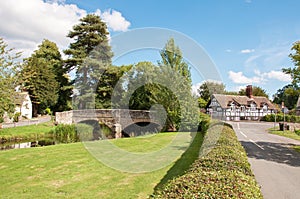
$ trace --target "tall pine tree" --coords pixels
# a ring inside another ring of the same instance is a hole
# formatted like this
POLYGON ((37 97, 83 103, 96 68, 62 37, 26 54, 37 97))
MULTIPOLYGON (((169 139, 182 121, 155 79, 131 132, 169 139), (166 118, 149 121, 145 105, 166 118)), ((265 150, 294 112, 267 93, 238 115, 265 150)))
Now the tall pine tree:
POLYGON ((89 14, 81 19, 80 18, 80 23, 74 26, 72 31, 69 32, 68 37, 72 38, 74 42, 70 44, 69 48, 63 52, 70 57, 66 61, 66 65, 69 70, 75 70, 76 72, 75 87, 76 91, 74 94, 75 100, 74 102, 75 108, 83 109, 86 108, 95 108, 94 106, 95 92, 100 78, 102 73, 111 65, 111 59, 113 55, 108 41, 108 37, 109 33, 106 25, 99 16, 93 14, 89 14))

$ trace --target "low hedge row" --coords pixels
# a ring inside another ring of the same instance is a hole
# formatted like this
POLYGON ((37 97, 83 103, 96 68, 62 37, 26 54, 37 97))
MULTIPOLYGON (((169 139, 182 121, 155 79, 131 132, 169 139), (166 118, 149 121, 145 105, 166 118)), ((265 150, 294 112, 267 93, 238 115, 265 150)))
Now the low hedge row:
POLYGON ((262 198, 260 189, 253 175, 248 162, 246 152, 239 142, 232 128, 227 125, 213 125, 206 134, 214 134, 217 132, 221 132, 218 141, 208 154, 201 157, 194 162, 189 170, 183 175, 170 181, 161 189, 156 191, 152 196, 154 198, 262 198))
MULTIPOLYGON (((276 114, 276 122, 284 121, 284 118, 286 122, 291 122, 300 123, 300 116, 292 115, 286 115, 284 116, 281 112, 280 114, 276 114)), ((270 114, 268 115, 267 115, 261 118, 261 121, 274 122, 275 122, 275 114, 270 114)))

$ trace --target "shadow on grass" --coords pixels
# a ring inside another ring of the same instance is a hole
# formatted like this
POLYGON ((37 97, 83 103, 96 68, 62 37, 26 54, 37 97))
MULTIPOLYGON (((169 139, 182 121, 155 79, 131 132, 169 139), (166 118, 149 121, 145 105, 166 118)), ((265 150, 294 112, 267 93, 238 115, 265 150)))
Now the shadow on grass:
POLYGON ((175 163, 173 166, 155 187, 154 192, 162 188, 168 181, 173 179, 184 174, 189 169, 191 165, 195 160, 199 158, 199 153, 203 140, 204 134, 201 132, 197 132, 193 140, 193 141, 189 147, 181 156, 175 163))

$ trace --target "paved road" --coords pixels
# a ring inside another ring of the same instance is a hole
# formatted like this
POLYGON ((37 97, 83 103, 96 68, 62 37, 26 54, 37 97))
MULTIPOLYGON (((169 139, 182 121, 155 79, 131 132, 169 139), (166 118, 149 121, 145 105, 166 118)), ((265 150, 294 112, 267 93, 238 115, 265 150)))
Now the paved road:
POLYGON ((36 118, 29 120, 25 120, 15 123, 6 123, 2 124, 2 128, 9 128, 19 126, 26 126, 36 124, 47 122, 51 120, 51 117, 49 116, 41 116, 43 117, 36 118))
POLYGON ((267 133, 267 129, 273 127, 273 123, 243 122, 230 122, 233 126, 238 138, 246 150, 251 167, 256 178, 261 187, 262 192, 265 199, 300 199, 300 154, 291 148, 294 145, 300 145, 300 142, 280 136, 269 134, 267 133))

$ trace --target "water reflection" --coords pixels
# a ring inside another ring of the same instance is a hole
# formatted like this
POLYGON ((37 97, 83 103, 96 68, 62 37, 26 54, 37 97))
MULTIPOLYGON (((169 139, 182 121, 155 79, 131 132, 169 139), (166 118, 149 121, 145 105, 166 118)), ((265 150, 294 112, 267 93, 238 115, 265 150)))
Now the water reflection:
POLYGON ((20 149, 25 148, 39 147, 44 146, 54 145, 57 143, 53 140, 41 140, 39 141, 33 141, 15 142, 8 142, 0 145, 0 150, 20 149))

